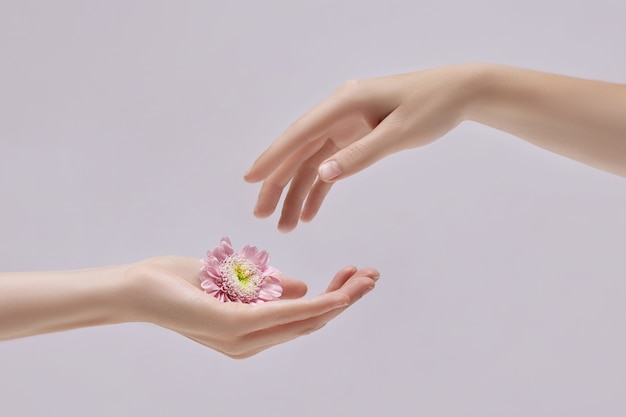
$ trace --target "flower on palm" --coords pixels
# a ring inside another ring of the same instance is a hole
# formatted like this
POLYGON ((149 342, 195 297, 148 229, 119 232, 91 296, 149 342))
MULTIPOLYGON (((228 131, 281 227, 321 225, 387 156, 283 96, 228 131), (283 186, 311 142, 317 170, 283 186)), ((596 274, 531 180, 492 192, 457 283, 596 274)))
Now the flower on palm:
POLYGON ((281 273, 275 268, 268 265, 269 255, 267 251, 259 251, 256 246, 245 245, 239 252, 235 252, 229 237, 223 237, 215 249, 207 252, 207 257, 201 270, 201 287, 209 294, 225 302, 237 302, 255 304, 278 299, 282 293, 282 287, 277 276, 281 273))

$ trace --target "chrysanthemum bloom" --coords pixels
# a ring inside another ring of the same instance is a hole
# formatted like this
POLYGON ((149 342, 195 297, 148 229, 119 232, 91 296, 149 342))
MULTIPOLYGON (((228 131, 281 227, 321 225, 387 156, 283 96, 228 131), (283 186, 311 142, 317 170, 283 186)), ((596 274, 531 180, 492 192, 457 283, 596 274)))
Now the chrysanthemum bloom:
POLYGON ((236 254, 228 237, 223 237, 217 247, 212 251, 207 251, 207 257, 201 270, 201 287, 208 293, 225 302, 229 301, 254 304, 278 299, 282 293, 282 287, 277 276, 280 272, 274 267, 267 265, 269 257, 268 251, 260 251, 254 246, 246 245, 236 254))

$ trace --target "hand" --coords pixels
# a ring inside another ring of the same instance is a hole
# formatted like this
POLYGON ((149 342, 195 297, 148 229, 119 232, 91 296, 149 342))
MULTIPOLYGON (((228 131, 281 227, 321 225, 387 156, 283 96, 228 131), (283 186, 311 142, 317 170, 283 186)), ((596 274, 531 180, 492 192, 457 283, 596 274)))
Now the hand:
POLYGON ((257 160, 244 176, 249 183, 264 180, 255 209, 255 216, 263 218, 273 214, 285 186, 290 183, 279 222, 279 229, 286 232, 292 230, 300 220, 309 221, 313 219, 334 182, 356 173, 392 153, 430 143, 449 131, 464 119, 466 109, 473 94, 472 79, 481 67, 466 64, 382 78, 351 81, 344 84, 329 97, 290 126, 257 160))
POLYGON ((273 214, 285 186, 290 184, 279 221, 279 230, 287 232, 296 227, 298 220, 309 221, 313 219, 334 182, 358 172, 384 157, 395 152, 424 145, 436 140, 464 120, 471 120, 509 133, 545 149, 595 167, 626 177, 626 121, 623 111, 626 105, 626 85, 590 80, 490 64, 462 64, 388 77, 347 82, 324 101, 296 121, 258 158, 244 177, 249 183, 264 180, 255 209, 255 215, 262 218, 273 214))
POLYGON ((275 345, 318 330, 373 288, 379 275, 376 270, 368 268, 360 269, 351 266, 338 271, 324 294, 310 299, 300 299, 307 291, 305 283, 284 276, 280 277, 283 288, 283 295, 281 300, 254 305, 219 301, 203 291, 199 286, 201 261, 195 258, 177 257, 160 257, 147 260, 128 270, 126 275, 133 287, 136 320, 151 322, 179 333, 195 341, 236 359, 247 358, 275 345))

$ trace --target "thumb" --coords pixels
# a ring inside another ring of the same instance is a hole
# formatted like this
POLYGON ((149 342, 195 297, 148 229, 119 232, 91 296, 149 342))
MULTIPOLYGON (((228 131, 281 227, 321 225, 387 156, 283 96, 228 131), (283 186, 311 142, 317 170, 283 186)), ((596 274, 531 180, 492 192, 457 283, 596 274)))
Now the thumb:
POLYGON ((358 172, 368 167, 393 152, 392 148, 392 144, 398 141, 394 139, 393 129, 389 125, 387 118, 373 130, 365 136, 346 147, 325 160, 318 168, 318 174, 320 179, 325 182, 333 182, 345 178, 358 172))

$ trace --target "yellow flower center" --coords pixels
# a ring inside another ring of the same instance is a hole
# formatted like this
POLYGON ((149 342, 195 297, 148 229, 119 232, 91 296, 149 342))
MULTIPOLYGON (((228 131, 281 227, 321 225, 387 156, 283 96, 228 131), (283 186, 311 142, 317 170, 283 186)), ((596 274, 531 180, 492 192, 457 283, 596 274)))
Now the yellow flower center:
POLYGON ((236 264, 233 271, 237 278, 240 283, 245 284, 248 282, 251 274, 250 271, 245 269, 242 264, 236 264))
POLYGON ((223 279, 222 286, 227 295, 233 300, 239 299, 245 302, 249 302, 257 297, 263 284, 264 280, 261 270, 253 263, 249 260, 237 254, 234 254, 224 260, 220 268, 223 279))

